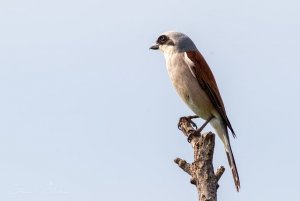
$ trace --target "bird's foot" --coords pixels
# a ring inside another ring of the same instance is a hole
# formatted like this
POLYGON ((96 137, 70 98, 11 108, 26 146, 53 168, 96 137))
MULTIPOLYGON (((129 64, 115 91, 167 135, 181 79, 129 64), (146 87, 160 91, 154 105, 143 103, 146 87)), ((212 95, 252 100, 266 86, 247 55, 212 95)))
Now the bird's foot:
POLYGON ((189 116, 181 117, 179 120, 178 125, 178 129, 181 130, 182 130, 182 129, 181 125, 183 120, 185 120, 189 122, 192 126, 193 127, 196 129, 197 129, 197 127, 196 123, 192 121, 192 119, 197 118, 199 118, 199 116, 195 115, 193 116, 189 116))
POLYGON ((196 118, 199 116, 193 116, 189 117, 186 118, 189 118, 189 122, 196 128, 196 130, 190 132, 188 135, 187 141, 190 143, 192 141, 193 137, 197 137, 201 136, 201 133, 202 131, 205 127, 214 117, 215 116, 210 116, 201 127, 197 129, 197 127, 198 126, 194 126, 193 123, 196 124, 190 119, 195 118, 196 118))
POLYGON ((199 129, 195 130, 189 133, 187 137, 187 140, 190 144, 191 142, 194 137, 198 137, 202 134, 197 130, 199 129))

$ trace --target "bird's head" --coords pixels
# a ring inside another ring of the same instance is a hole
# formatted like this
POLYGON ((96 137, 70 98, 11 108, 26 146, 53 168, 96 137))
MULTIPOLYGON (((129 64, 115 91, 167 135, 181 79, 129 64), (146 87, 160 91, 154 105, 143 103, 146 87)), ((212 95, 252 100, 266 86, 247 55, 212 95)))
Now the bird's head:
POLYGON ((167 54, 171 54, 181 52, 189 51, 193 50, 197 50, 197 49, 195 45, 191 39, 186 35, 182 33, 173 31, 169 31, 162 34, 158 37, 156 41, 150 48, 150 49, 155 50, 161 50, 165 55, 167 54))

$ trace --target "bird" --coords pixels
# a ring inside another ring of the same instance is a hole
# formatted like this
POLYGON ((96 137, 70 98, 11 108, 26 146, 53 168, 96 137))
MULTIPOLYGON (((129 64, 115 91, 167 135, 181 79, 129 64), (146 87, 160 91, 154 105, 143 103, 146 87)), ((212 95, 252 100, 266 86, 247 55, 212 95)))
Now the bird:
POLYGON ((155 50, 160 50, 163 54, 165 58, 168 74, 178 94, 191 110, 199 117, 206 121, 201 128, 205 127, 208 122, 215 130, 224 145, 230 168, 231 168, 236 190, 239 191, 240 187, 240 181, 238 172, 231 146, 228 129, 230 130, 234 138, 236 137, 235 133, 230 122, 225 110, 224 104, 215 79, 213 74, 209 66, 202 55, 197 48, 193 41, 188 36, 183 33, 174 31, 169 31, 161 34, 153 45, 151 45, 150 49, 155 50))

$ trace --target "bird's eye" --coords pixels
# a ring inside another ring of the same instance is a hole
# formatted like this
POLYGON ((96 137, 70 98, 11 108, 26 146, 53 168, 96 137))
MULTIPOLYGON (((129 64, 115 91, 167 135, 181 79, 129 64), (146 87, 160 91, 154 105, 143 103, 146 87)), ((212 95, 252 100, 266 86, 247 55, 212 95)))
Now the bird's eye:
POLYGON ((163 35, 159 36, 159 38, 157 39, 157 43, 162 44, 166 43, 168 41, 168 37, 164 35, 163 35))

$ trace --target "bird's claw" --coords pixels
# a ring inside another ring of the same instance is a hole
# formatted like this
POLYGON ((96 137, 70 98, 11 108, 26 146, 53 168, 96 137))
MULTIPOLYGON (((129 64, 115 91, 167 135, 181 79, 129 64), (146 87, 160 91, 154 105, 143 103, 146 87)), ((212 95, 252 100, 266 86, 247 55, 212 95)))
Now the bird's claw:
POLYGON ((199 136, 200 133, 196 130, 192 132, 188 135, 187 140, 190 144, 193 138, 194 137, 199 136))
POLYGON ((178 125, 178 129, 181 130, 182 130, 181 127, 182 129, 181 125, 183 120, 185 120, 189 122, 192 126, 193 127, 196 129, 197 129, 197 127, 196 123, 191 120, 194 118, 198 118, 198 116, 187 116, 185 117, 181 117, 179 120, 178 125))

